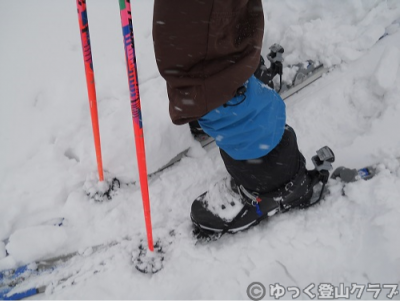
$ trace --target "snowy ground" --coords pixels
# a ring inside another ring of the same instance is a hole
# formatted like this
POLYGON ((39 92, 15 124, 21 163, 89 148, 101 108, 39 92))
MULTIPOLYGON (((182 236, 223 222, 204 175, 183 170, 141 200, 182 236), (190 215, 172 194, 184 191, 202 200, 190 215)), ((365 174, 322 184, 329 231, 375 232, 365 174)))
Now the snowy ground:
MULTIPOLYGON (((35 280, 34 284, 53 283, 41 298, 48 299, 248 299, 246 291, 249 284, 256 281, 267 286, 278 283, 303 289, 312 284, 327 283, 338 284, 400 283, 400 241, 398 233, 400 226, 400 164, 395 158, 400 156, 400 24, 392 22, 400 18, 400 3, 396 1, 289 1, 263 1, 266 21, 263 54, 268 53, 268 47, 277 42, 285 46, 286 64, 293 64, 309 59, 318 60, 333 68, 331 72, 287 101, 288 122, 297 132, 300 147, 307 159, 320 147, 328 144, 336 154, 336 166, 360 167, 380 162, 378 175, 370 181, 354 183, 346 187, 346 196, 342 196, 339 185, 332 182, 332 193, 322 205, 303 212, 292 212, 276 217, 244 233, 223 237, 219 242, 196 246, 191 233, 189 214, 191 202, 225 172, 217 150, 202 151, 192 139, 187 126, 176 127, 170 123, 165 85, 156 68, 151 38, 152 0, 132 1, 149 173, 157 170, 177 153, 192 145, 192 155, 149 181, 154 237, 162 238, 165 245, 165 268, 159 273, 151 276, 138 273, 130 263, 140 239, 145 239, 144 219, 139 187, 134 183, 138 178, 120 21, 118 1, 88 0, 88 11, 98 98, 103 157, 107 178, 118 177, 123 184, 111 202, 96 203, 88 199, 83 189, 97 174, 76 10, 74 1, 0 1, 0 270, 36 260, 79 250, 85 254, 54 273, 35 280), (120 243, 89 255, 91 246, 115 241, 120 243), (61 228, 52 225, 61 218, 65 218, 61 228), (68 275, 74 275, 66 282, 58 282, 68 275), (385 31, 390 34, 378 42, 385 31), (172 229, 176 236, 169 237, 172 229)), ((379 298, 386 298, 387 290, 383 290, 379 298)), ((371 291, 362 298, 373 298, 371 291)))

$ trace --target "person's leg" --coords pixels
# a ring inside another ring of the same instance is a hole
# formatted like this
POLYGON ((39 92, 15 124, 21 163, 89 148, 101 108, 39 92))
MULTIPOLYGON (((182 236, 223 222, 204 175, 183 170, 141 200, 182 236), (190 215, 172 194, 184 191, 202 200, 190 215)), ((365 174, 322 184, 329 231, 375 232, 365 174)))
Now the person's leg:
POLYGON ((280 142, 273 150, 266 155, 256 160, 234 160, 224 150, 220 150, 225 165, 232 178, 225 178, 217 183, 193 202, 191 210, 191 218, 199 236, 203 235, 207 236, 209 232, 237 232, 248 228, 266 218, 280 212, 284 212, 292 208, 307 206, 312 196, 313 190, 313 178, 306 169, 304 156, 299 152, 295 133, 293 129, 287 126, 280 142))
POLYGON ((193 136, 195 137, 199 135, 206 135, 204 131, 202 129, 198 121, 197 120, 195 121, 189 122, 189 124, 190 130, 193 136))
POLYGON ((243 230, 278 212, 283 212, 296 207, 306 207, 313 193, 312 180, 305 167, 305 160, 298 148, 296 136, 293 129, 285 125, 286 116, 284 102, 274 90, 268 88, 252 76, 245 84, 246 91, 242 97, 236 96, 225 105, 214 110, 201 118, 199 122, 204 131, 215 139, 228 172, 232 178, 226 177, 210 185, 209 189, 193 202, 191 210, 191 217, 196 228, 216 232, 230 231, 234 232, 243 230))
POLYGON ((248 190, 262 194, 272 192, 285 185, 289 182, 294 179, 300 168, 304 166, 304 159, 298 149, 296 136, 292 128, 287 126, 280 142, 272 151, 265 156, 254 160, 235 160, 229 156, 226 152, 220 149, 221 156, 229 173, 235 181, 237 185, 241 185, 248 190))

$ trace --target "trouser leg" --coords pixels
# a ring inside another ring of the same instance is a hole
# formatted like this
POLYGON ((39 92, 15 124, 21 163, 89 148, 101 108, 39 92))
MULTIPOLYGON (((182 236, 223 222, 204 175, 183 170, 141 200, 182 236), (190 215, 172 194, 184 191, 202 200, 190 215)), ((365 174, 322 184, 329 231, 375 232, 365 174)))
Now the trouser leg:
POLYGON ((229 156, 223 149, 219 149, 227 170, 238 185, 242 185, 248 190, 262 193, 271 192, 281 187, 293 179, 296 175, 301 167, 305 164, 304 159, 299 151, 296 136, 294 131, 291 127, 287 126, 280 142, 272 151, 265 156, 254 160, 235 160, 229 156))

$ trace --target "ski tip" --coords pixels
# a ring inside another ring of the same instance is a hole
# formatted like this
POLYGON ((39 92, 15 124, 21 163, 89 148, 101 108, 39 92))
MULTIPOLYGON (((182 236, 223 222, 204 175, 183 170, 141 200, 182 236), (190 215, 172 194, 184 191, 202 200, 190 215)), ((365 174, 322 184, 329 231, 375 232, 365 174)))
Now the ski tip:
POLYGON ((37 294, 38 292, 39 291, 35 288, 32 288, 25 291, 16 293, 12 293, 12 288, 7 288, 3 290, 0 290, 0 300, 19 300, 33 296, 37 294))
POLYGON ((143 273, 148 274, 154 274, 158 272, 163 269, 164 253, 160 240, 159 242, 158 240, 154 246, 154 250, 152 253, 142 242, 139 246, 139 254, 132 259, 134 265, 137 270, 143 273))

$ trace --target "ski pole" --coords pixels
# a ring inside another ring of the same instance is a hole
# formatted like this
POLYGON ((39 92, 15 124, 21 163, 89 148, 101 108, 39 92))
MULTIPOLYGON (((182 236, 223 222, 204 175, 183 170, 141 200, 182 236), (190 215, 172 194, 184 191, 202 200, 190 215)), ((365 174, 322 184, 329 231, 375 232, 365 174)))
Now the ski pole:
POLYGON ((97 105, 96 94, 94 76, 92 54, 91 50, 89 30, 87 14, 86 7, 86 0, 77 0, 77 5, 78 15, 81 37, 85 69, 86 79, 89 101, 91 117, 94 139, 98 170, 99 180, 103 181, 104 179, 100 138, 97 105))
POLYGON ((148 188, 147 173, 143 128, 141 110, 139 88, 137 70, 132 21, 131 12, 130 0, 119 0, 122 29, 123 35, 128 77, 130 93, 130 98, 134 129, 135 140, 140 182, 143 204, 146 226, 148 245, 150 251, 154 251, 151 220, 149 194, 148 188))

